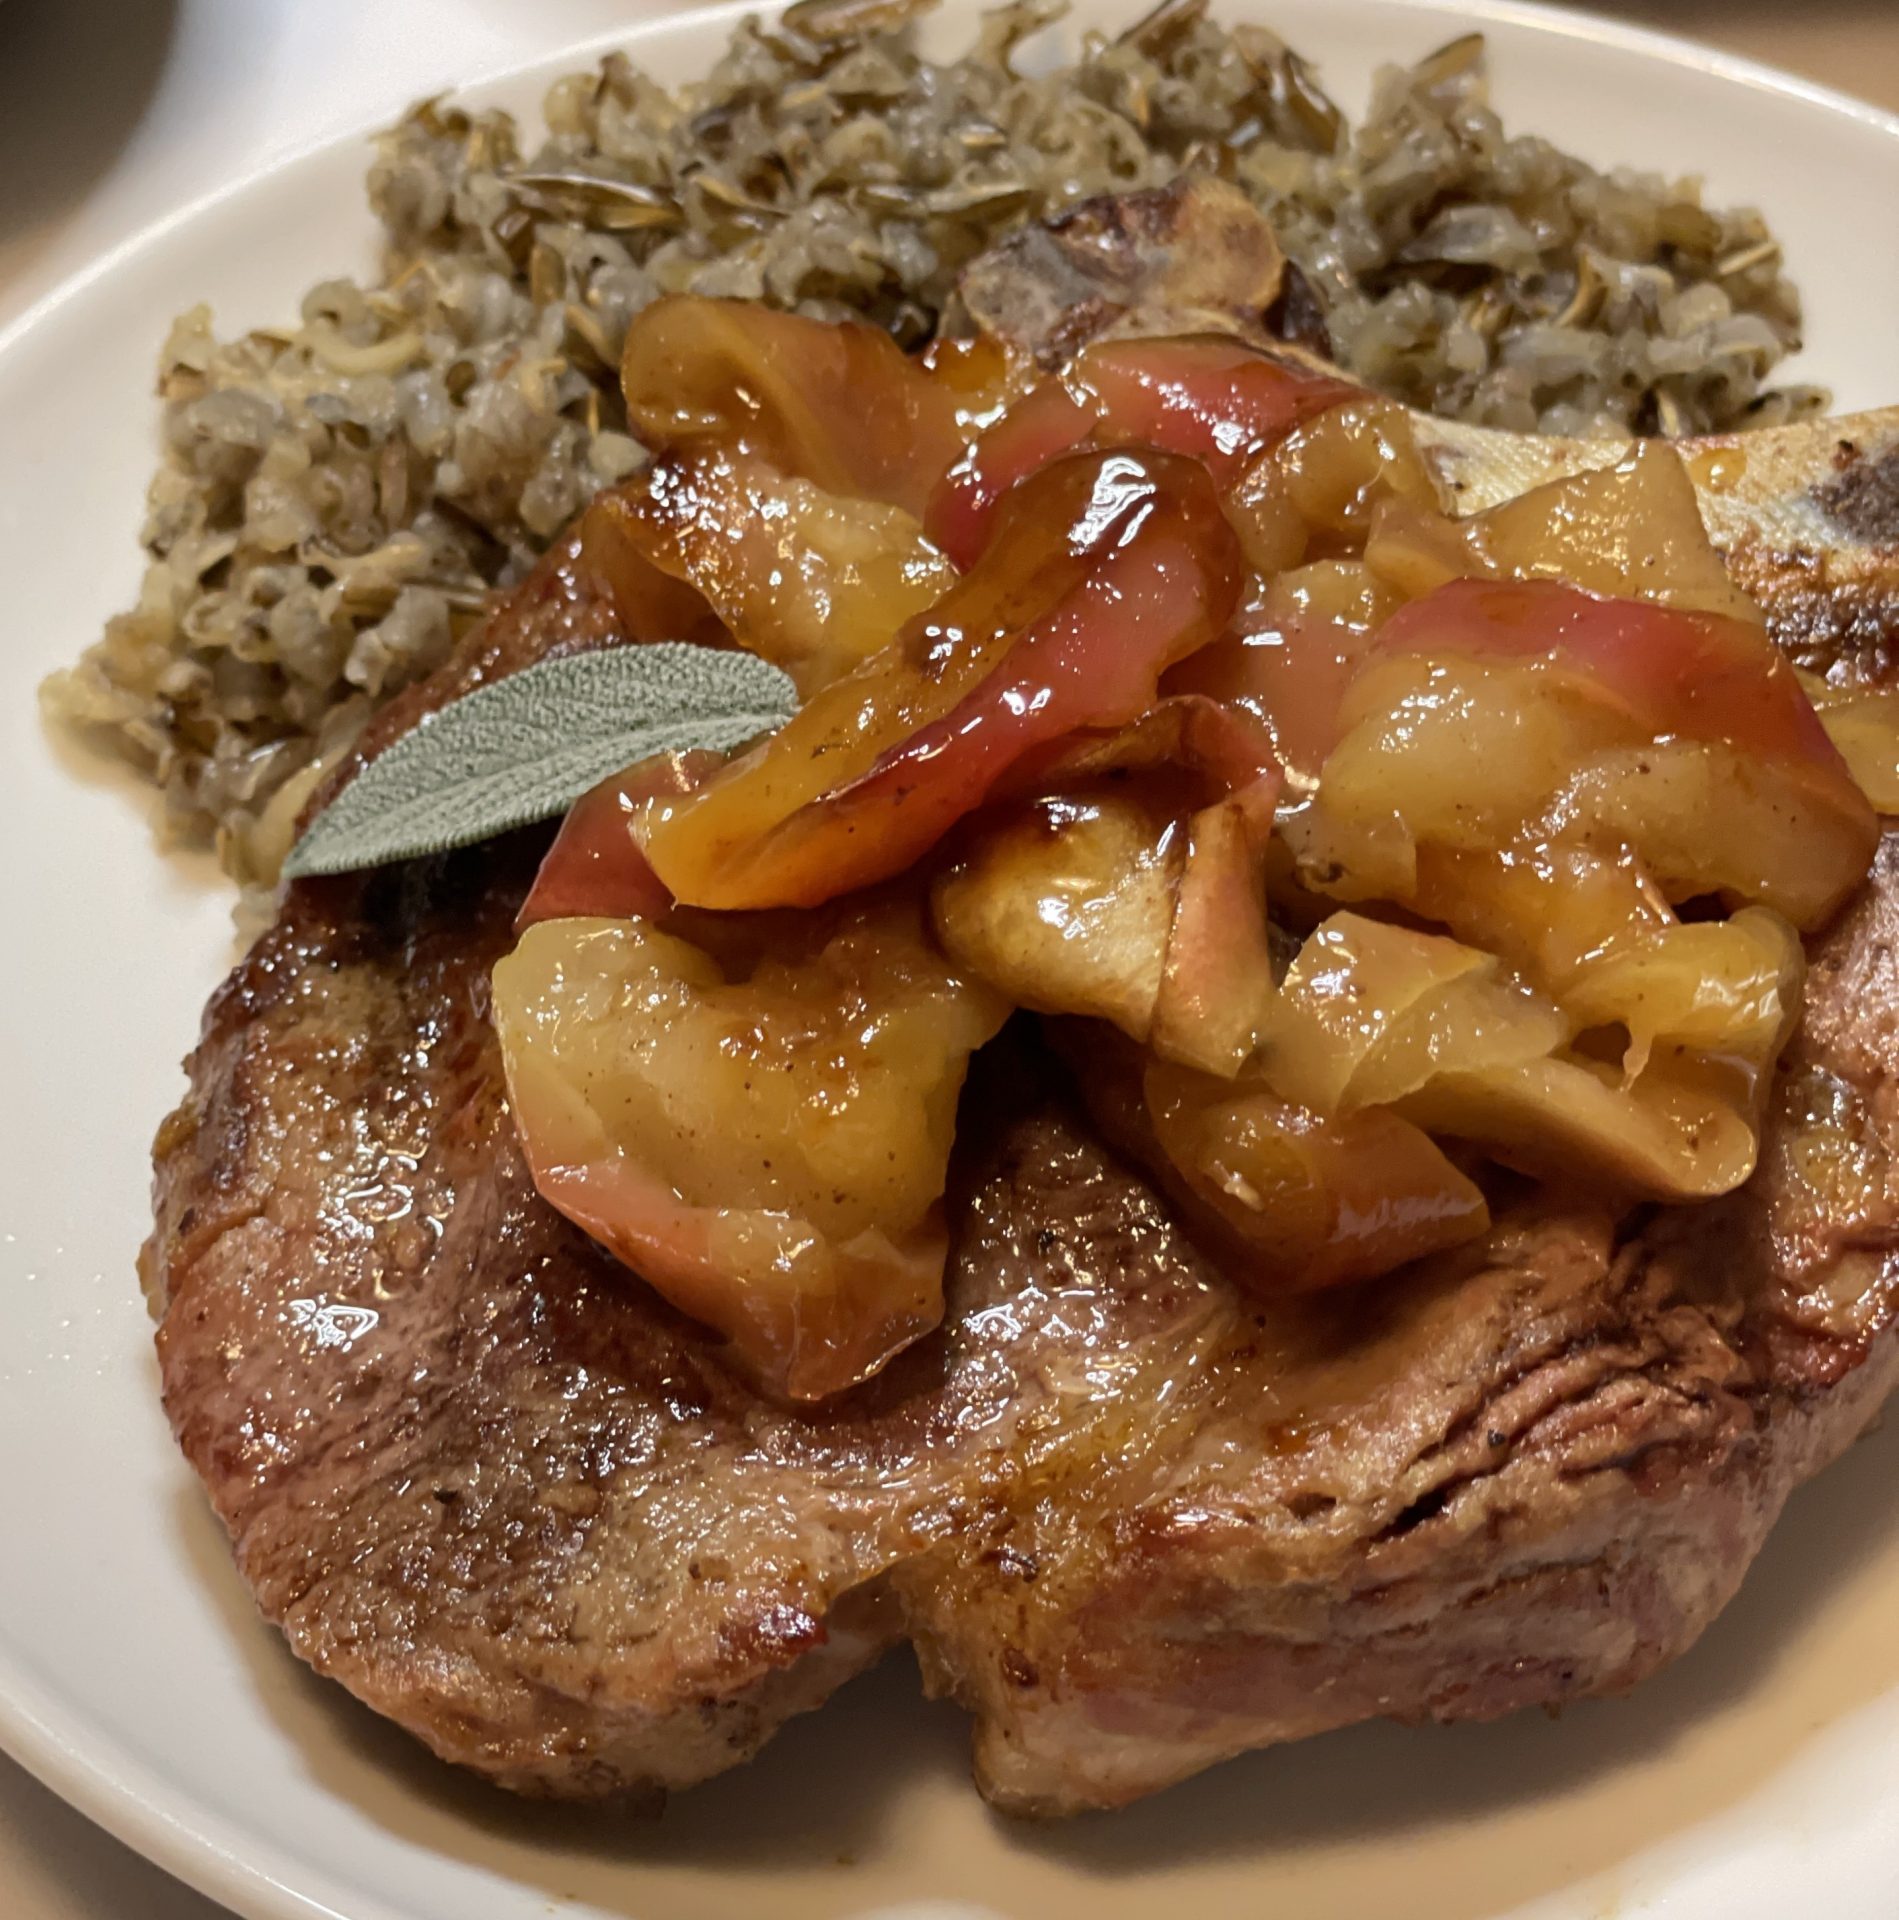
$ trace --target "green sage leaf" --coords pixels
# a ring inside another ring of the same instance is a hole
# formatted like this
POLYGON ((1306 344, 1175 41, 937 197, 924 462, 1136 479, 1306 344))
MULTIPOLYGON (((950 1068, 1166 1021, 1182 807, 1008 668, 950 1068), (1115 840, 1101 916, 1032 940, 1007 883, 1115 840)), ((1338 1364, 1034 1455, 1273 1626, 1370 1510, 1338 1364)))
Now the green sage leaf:
POLYGON ((285 878, 340 873, 474 844, 513 828, 557 815, 606 776, 654 753, 700 748, 727 750, 784 724, 798 705, 793 682, 781 670, 748 654, 677 643, 616 647, 532 665, 439 708, 370 763, 309 826, 283 865, 285 878))

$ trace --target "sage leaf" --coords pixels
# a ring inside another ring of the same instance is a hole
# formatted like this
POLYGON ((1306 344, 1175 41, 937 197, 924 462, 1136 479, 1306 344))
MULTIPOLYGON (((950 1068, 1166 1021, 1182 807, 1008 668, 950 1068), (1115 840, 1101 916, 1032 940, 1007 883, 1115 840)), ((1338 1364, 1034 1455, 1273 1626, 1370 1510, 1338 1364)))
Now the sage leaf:
POLYGON ((480 842, 510 829, 554 816, 607 776, 654 753, 699 748, 727 750, 784 724, 798 705, 794 684, 783 671, 748 654, 677 643, 613 647, 534 664, 441 707, 367 765, 311 823, 284 863, 285 878, 338 873, 436 853, 480 842))

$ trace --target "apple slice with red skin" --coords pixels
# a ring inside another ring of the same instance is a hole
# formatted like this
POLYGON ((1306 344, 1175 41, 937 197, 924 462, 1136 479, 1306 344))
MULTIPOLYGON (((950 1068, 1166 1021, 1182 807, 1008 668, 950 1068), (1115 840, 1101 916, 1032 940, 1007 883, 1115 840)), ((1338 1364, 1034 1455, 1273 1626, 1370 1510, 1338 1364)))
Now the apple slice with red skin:
POLYGON ((1461 579, 1406 605, 1377 628, 1363 659, 1363 674, 1404 657, 1454 665, 1459 659, 1530 670, 1530 677, 1627 725, 1627 750, 1580 766, 1560 803, 1581 825, 1598 818, 1642 852, 1650 838, 1669 841, 1671 898, 1702 891, 1765 901, 1809 931, 1823 923, 1863 880, 1878 842, 1878 820, 1788 663, 1757 626, 1728 616, 1633 599, 1600 597, 1554 582, 1461 579), (1764 832, 1765 822, 1801 836, 1800 859, 1781 863, 1781 883, 1742 884, 1756 868, 1742 847, 1723 860, 1721 840, 1764 832), (1734 804, 1698 813, 1702 799, 1726 789, 1734 804), (1669 806, 1697 817, 1695 827, 1663 822, 1669 806), (1645 834, 1642 816, 1652 810, 1655 833, 1645 834), (1613 807, 1601 797, 1614 786, 1613 807))
POLYGON ((960 568, 973 565, 993 533, 998 505, 1013 488, 1056 456, 1079 447, 1145 446, 1198 459, 1224 489, 1256 453, 1315 415, 1362 392, 1348 383, 1288 365, 1238 341, 1214 337, 1106 341, 1085 349, 1060 375, 1036 388, 975 440, 935 490, 925 517, 926 532, 960 568))
POLYGON ((1755 625, 1728 616, 1673 607, 1647 600, 1598 596, 1554 581, 1453 580, 1398 610, 1376 631, 1368 655, 1466 655, 1527 664, 1546 657, 1555 669, 1584 676, 1620 702, 1649 735, 1724 742, 1764 758, 1807 766, 1848 792, 1851 778, 1789 662, 1755 625))
POLYGON ((543 920, 566 918, 662 919, 673 905, 673 897, 652 871, 634 831, 647 803, 661 796, 680 796, 702 784, 723 764, 724 756, 708 750, 655 755, 601 782, 580 798, 567 813, 515 921, 518 933, 543 920))
POLYGON ((1204 467, 1175 455, 1147 452, 1090 452, 1054 461, 1011 495, 994 540, 979 564, 881 653, 817 692, 777 734, 725 768, 695 794, 651 807, 643 840, 652 869, 680 902, 723 910, 816 904, 904 871, 1029 759, 1080 730, 1123 727, 1154 705, 1159 675, 1224 629, 1238 599, 1244 565, 1204 467))

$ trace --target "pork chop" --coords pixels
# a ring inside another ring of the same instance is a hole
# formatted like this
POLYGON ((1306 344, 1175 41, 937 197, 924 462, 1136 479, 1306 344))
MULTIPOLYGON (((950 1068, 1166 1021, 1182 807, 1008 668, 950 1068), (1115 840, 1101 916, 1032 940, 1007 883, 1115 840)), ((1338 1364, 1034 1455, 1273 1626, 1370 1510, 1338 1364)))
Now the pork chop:
MULTIPOLYGON (((1465 1719, 1627 1687, 1689 1644, 1731 1594, 1789 1491, 1860 1431, 1899 1373, 1899 1124, 1891 1069, 1899 1047, 1899 840, 1888 841, 1868 893, 1815 952, 1809 999, 1754 1182, 1728 1202, 1653 1215, 1527 1192, 1478 1251, 1341 1296, 1262 1306, 1199 1257, 1149 1188, 1090 1138, 1050 1061, 1027 1053, 978 1077, 951 1199, 957 1223, 946 1326, 865 1387, 814 1411, 758 1399, 703 1335, 536 1197, 516 1145, 487 1007, 488 981, 542 836, 531 832, 480 850, 293 888, 278 919, 211 1002, 185 1100, 157 1139, 157 1226, 145 1254, 167 1409, 261 1607, 307 1661, 450 1757, 522 1791, 580 1796, 692 1782, 736 1761, 900 1637, 917 1643, 929 1680, 975 1712, 978 1783, 1006 1808, 1047 1812, 1127 1801, 1233 1752, 1375 1714, 1465 1719)), ((382 717, 366 754, 465 687, 610 631, 560 553, 443 670, 382 717)))

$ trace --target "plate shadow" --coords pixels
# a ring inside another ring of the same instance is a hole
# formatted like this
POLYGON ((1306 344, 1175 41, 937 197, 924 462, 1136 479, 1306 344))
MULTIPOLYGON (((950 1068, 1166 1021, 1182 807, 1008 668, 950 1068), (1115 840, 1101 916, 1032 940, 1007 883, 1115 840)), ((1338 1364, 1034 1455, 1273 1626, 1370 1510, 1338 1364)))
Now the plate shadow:
POLYGON ((84 199, 126 147, 157 88, 176 30, 179 0, 13 0, 0 7, 0 163, 7 184, 0 196, 0 251, 17 264, 29 260, 54 222, 84 199))

